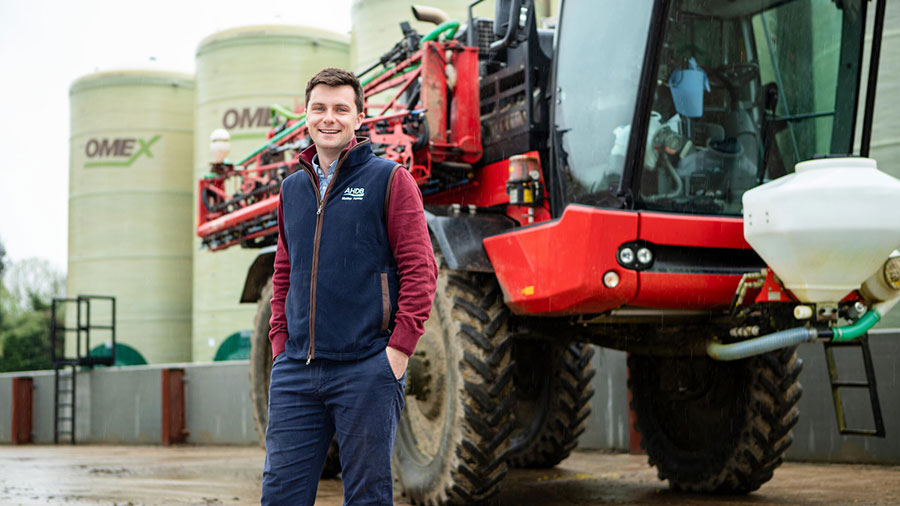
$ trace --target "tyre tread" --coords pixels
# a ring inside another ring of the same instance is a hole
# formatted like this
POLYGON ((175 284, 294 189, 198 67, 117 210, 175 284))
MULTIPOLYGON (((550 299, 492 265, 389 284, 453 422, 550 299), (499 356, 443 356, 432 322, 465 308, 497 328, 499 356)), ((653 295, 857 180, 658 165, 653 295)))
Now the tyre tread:
POLYGON ((511 398, 513 372, 506 323, 509 313, 502 300, 495 278, 482 274, 450 272, 437 256, 441 268, 439 276, 445 276, 445 293, 438 293, 432 315, 438 315, 460 349, 459 369, 461 384, 458 391, 462 398, 461 415, 454 430, 454 440, 458 442, 448 468, 434 478, 433 483, 424 490, 405 490, 413 505, 467 505, 485 502, 497 494, 508 467, 505 458, 513 429, 513 418, 511 398))
POLYGON ((590 401, 594 394, 591 381, 595 373, 592 363, 594 349, 589 343, 571 343, 554 344, 551 355, 553 376, 550 381, 550 398, 547 406, 543 406, 545 419, 532 439, 509 456, 510 465, 522 468, 547 468, 554 467, 568 457, 573 449, 577 447, 577 440, 585 430, 586 421, 591 412, 590 401))
POLYGON ((782 462, 782 456, 792 443, 792 430, 799 418, 798 402, 803 390, 797 380, 803 365, 794 347, 769 353, 747 360, 749 400, 743 422, 745 428, 721 464, 707 464, 705 468, 694 462, 683 461, 671 449, 671 444, 662 433, 649 433, 642 418, 649 415, 640 397, 649 394, 635 390, 637 382, 633 379, 647 363, 646 359, 634 355, 628 359, 632 377, 629 382, 633 397, 631 405, 637 416, 635 427, 642 435, 641 446, 647 451, 649 463, 657 467, 660 479, 668 480, 673 489, 695 492, 728 493, 750 493, 772 478, 774 471, 782 462))

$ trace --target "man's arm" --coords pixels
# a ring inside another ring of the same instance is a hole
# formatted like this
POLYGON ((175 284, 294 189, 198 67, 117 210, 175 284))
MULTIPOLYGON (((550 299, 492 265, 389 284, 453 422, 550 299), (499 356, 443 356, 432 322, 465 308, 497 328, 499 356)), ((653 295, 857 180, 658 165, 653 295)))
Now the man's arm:
POLYGON ((396 171, 392 183, 387 215, 387 229, 389 242, 398 267, 399 281, 398 307, 395 317, 395 327, 388 345, 388 355, 396 375, 400 376, 405 368, 408 357, 412 355, 418 340, 424 332, 424 324, 430 313, 436 286, 437 268, 424 213, 422 195, 412 176, 408 171, 401 168, 396 171), (396 354, 391 348, 400 352, 396 354))
POLYGON ((278 237, 274 263, 273 282, 273 296, 270 302, 272 311, 270 322, 269 340, 272 346, 273 358, 283 352, 288 338, 287 322, 285 312, 285 300, 290 286, 290 259, 285 239, 283 209, 282 202, 283 196, 282 192, 277 209, 278 237))

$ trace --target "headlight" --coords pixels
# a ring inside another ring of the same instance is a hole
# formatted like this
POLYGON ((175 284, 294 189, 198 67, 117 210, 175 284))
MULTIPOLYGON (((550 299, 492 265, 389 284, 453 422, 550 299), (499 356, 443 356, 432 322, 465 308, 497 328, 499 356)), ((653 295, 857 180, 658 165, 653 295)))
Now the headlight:
POLYGON ((620 278, 616 271, 610 270, 604 274, 603 278, 603 282, 606 287, 611 289, 617 287, 620 281, 620 278))
POLYGON ((647 264, 651 263, 653 259, 653 254, 647 247, 643 247, 637 250, 637 257, 638 261, 642 264, 647 264))

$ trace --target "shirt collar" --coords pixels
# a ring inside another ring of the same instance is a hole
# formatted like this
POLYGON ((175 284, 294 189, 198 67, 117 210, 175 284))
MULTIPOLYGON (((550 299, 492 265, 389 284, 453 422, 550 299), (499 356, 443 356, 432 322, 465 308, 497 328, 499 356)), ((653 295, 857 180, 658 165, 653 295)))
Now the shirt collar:
MULTIPOLYGON (((321 177, 326 177, 320 166, 318 162, 318 156, 316 153, 312 158, 311 162, 317 174, 321 177)), ((329 166, 328 176, 331 176, 334 172, 338 159, 335 159, 329 166)))

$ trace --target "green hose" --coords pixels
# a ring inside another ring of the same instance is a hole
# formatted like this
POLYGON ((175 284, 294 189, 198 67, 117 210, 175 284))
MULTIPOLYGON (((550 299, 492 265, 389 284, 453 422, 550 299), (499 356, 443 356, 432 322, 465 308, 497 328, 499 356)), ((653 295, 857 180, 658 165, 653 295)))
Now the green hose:
MULTIPOLYGON (((394 66, 383 68, 383 69, 361 83, 360 85, 364 87, 374 80, 393 68, 394 66)), ((421 65, 417 63, 409 66, 403 69, 400 73, 403 74, 410 72, 417 69, 421 65)))
MULTIPOLYGON (((460 25, 459 21, 446 21, 427 34, 421 41, 425 42, 437 39, 442 33, 447 32, 446 39, 452 38, 456 33, 460 25)), ((365 86, 385 73, 393 68, 393 66, 389 67, 385 67, 370 77, 361 82, 361 86, 365 86)), ((419 66, 417 63, 416 65, 412 65, 402 71, 405 73, 413 70, 419 66)))
POLYGON ((294 120, 300 120, 305 118, 305 113, 301 113, 297 114, 282 106, 277 104, 271 106, 272 112, 280 115, 286 118, 294 120))
POLYGON ((831 329, 833 334, 832 342, 842 342, 849 341, 861 337, 883 317, 879 309, 874 307, 851 325, 840 327, 835 327, 831 329))
POLYGON ((276 143, 297 130, 306 124, 306 120, 304 119, 283 131, 258 148, 256 150, 235 165, 241 166, 244 165, 268 146, 276 143))
POLYGON ((424 37, 421 42, 425 42, 437 39, 442 33, 447 32, 447 34, 443 39, 452 39, 455 35, 460 25, 459 21, 447 21, 442 23, 424 37))
POLYGON ((375 74, 361 82, 361 86, 365 87, 367 85, 372 81, 378 77, 379 77, 389 70, 389 68, 382 68, 381 70, 375 73, 375 74))

